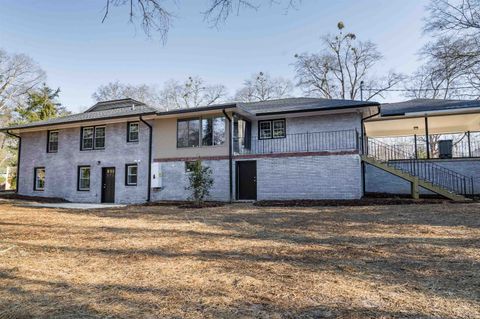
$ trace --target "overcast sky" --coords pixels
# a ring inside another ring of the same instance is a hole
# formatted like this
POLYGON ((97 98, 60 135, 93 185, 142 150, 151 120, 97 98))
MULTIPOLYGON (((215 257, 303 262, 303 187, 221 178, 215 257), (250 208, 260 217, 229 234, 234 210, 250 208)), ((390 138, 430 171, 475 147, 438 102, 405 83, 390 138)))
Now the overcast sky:
MULTIPOLYGON (((265 6, 256 11, 242 10, 239 16, 233 15, 221 28, 212 28, 204 22, 201 14, 209 0, 177 0, 177 6, 173 7, 176 18, 165 45, 157 39, 147 39, 141 30, 136 30, 128 21, 128 12, 120 9, 113 10, 106 23, 102 24, 104 0, 67 1, 63 0, 40 1, 36 0, 3 0, 0 12, 0 47, 11 53, 26 53, 39 63, 47 73, 49 86, 61 88, 61 102, 74 112, 93 104, 91 95, 99 85, 117 80, 135 84, 145 83, 160 86, 170 78, 181 80, 191 75, 199 75, 211 83, 223 83, 229 88, 231 95, 252 74, 260 71, 269 72, 272 76, 295 77, 292 65, 294 53, 319 51, 321 35, 336 32, 336 25, 339 20, 345 23, 347 31, 356 33, 359 39, 374 41, 385 58, 375 71, 380 75, 391 69, 408 74, 412 72, 419 64, 417 52, 426 40, 422 33, 423 20, 427 1, 413 0, 335 0, 304 0, 297 10, 286 11, 283 5, 265 6)), ((404 98, 397 94, 391 94, 386 101, 395 101, 404 98)))

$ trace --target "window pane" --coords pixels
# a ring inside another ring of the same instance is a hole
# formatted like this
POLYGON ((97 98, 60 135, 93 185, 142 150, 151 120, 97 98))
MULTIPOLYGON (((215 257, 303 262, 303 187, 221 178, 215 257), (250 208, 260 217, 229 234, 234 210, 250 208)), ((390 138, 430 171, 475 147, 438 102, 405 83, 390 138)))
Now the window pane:
POLYGON ((139 125, 138 123, 130 123, 129 126, 129 136, 128 141, 132 142, 137 141, 138 141, 138 137, 139 125))
POLYGON ((259 128, 260 138, 263 139, 270 138, 272 137, 271 126, 271 122, 269 121, 263 121, 259 122, 259 128))
POLYGON ((93 147, 93 128, 83 128, 82 147, 82 149, 92 149, 93 147))
POLYGON ((202 119, 202 145, 207 146, 212 145, 213 137, 213 119, 209 118, 205 118, 207 119, 202 119))
POLYGON ((79 189, 84 190, 88 190, 90 187, 90 168, 88 167, 83 167, 81 168, 80 168, 79 187, 79 189))
POLYGON ((224 143, 225 141, 225 118, 223 117, 213 118, 213 145, 220 145, 224 143))
POLYGON ((187 147, 188 145, 188 121, 178 121, 177 138, 177 147, 187 147))
POLYGON ((127 184, 130 185, 136 185, 137 183, 137 166, 135 165, 129 165, 131 166, 127 166, 127 184))
POLYGON ((285 123, 285 121, 283 120, 275 120, 277 121, 273 121, 273 137, 276 138, 281 138, 286 136, 285 123))
POLYGON ((189 128, 188 129, 188 146, 192 147, 196 147, 199 146, 200 125, 200 120, 196 119, 197 120, 190 120, 188 124, 189 128))
POLYGON ((39 168, 35 169, 35 189, 38 190, 43 190, 45 186, 45 169, 43 168, 39 168))
POLYGON ((97 127, 99 128, 95 128, 95 148, 104 148, 105 146, 105 128, 103 127, 97 127))
POLYGON ((48 148, 49 152, 54 152, 58 151, 58 132, 49 132, 49 143, 48 148))

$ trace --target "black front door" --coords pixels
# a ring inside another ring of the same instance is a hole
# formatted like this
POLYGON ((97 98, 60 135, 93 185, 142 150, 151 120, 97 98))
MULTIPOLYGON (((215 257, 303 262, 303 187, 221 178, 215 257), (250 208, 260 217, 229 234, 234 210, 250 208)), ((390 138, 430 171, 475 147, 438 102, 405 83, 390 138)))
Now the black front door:
POLYGON ((102 203, 114 203, 115 199, 115 169, 114 167, 110 167, 108 168, 102 168, 102 203))
POLYGON ((237 189, 237 200, 257 200, 256 165, 256 161, 238 161, 236 165, 237 167, 236 171, 237 189))

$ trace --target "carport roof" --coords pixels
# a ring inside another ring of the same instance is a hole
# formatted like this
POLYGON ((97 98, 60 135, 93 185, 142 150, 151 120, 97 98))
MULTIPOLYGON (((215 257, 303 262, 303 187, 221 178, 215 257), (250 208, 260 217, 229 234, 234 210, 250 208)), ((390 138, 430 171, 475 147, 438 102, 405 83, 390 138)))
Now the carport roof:
POLYGON ((381 117, 392 116, 400 116, 415 113, 423 113, 427 114, 432 113, 443 112, 448 113, 449 111, 454 112, 469 109, 478 109, 480 112, 480 101, 476 100, 451 100, 429 99, 414 99, 406 101, 395 103, 381 104, 381 117))

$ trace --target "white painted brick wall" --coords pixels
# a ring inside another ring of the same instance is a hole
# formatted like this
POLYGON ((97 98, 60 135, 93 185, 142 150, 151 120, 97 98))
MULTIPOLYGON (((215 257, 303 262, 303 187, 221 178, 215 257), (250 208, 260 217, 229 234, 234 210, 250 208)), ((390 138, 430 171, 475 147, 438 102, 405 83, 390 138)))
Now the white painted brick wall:
POLYGON ((361 168, 359 155, 332 155, 330 156, 307 156, 272 158, 257 158, 257 196, 258 200, 315 199, 357 199, 362 197, 361 168))
POLYGON ((139 143, 126 143, 126 122, 106 125, 106 143, 105 150, 80 151, 80 128, 62 129, 59 134, 59 153, 46 153, 47 131, 22 134, 21 168, 19 186, 19 193, 23 195, 35 196, 58 197, 77 202, 92 202, 97 203, 101 201, 101 175, 102 167, 116 167, 115 199, 116 203, 140 203, 145 201, 147 197, 148 169, 148 128, 140 123, 139 143), (77 191, 77 170, 79 165, 91 165, 91 180, 90 191, 77 191), (125 164, 134 162, 138 160, 138 186, 125 186, 125 164), (46 167, 46 185, 44 191, 33 191, 34 167, 46 167))

